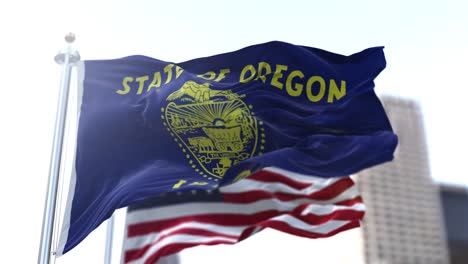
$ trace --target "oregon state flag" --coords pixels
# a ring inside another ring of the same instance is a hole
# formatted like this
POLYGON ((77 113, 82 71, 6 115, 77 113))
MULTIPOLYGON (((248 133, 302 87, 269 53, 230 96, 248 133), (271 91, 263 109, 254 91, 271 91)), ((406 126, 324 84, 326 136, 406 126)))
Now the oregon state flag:
POLYGON ((192 190, 214 190, 248 177, 267 167, 323 178, 347 176, 366 168, 392 159, 397 140, 381 104, 374 92, 374 78, 384 69, 386 64, 382 47, 370 48, 350 56, 339 55, 322 50, 275 41, 248 47, 237 51, 179 63, 167 62, 143 56, 131 56, 119 59, 84 61, 80 67, 79 118, 76 156, 58 254, 62 254, 73 248, 117 209, 133 204, 162 193, 192 190))

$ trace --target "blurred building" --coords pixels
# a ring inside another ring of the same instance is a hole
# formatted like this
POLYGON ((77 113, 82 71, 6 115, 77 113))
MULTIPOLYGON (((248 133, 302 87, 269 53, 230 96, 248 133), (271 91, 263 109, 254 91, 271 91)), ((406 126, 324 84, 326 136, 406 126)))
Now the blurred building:
POLYGON ((391 97, 381 97, 382 101, 393 127, 399 138, 399 144, 395 153, 394 161, 361 172, 358 176, 358 184, 367 207, 367 211, 362 230, 363 234, 365 263, 370 264, 377 264, 381 263, 390 264, 440 264, 449 263, 449 257, 445 237, 445 230, 443 222, 441 205, 437 185, 431 180, 422 114, 419 106, 415 101, 391 97))
POLYGON ((468 189, 460 186, 446 185, 440 185, 440 193, 442 204, 446 232, 451 262, 453 264, 464 264, 468 263, 468 189))

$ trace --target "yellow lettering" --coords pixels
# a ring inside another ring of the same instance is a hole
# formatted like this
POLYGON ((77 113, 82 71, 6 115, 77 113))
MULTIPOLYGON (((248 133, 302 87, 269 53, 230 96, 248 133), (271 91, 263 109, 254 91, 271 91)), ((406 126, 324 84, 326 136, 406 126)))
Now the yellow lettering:
POLYGON ((346 95, 346 82, 342 80, 341 83, 340 89, 338 89, 338 87, 334 79, 332 79, 330 80, 328 98, 327 102, 332 104, 334 97, 337 101, 338 100, 344 96, 346 95))
POLYGON ((246 65, 243 69, 240 76, 240 80, 238 80, 242 83, 246 83, 252 80, 254 77, 256 73, 256 71, 252 64, 248 64, 250 65, 246 65), (245 75, 248 73, 246 72, 250 72, 250 75, 246 80, 245 75))
POLYGON ((130 92, 131 88, 128 83, 129 82, 133 82, 134 79, 131 77, 125 77, 122 82, 122 84, 124 88, 124 90, 117 90, 116 93, 123 95, 128 94, 130 92))
POLYGON ((172 188, 174 189, 181 188, 179 187, 188 181, 185 180, 179 180, 179 182, 175 184, 174 184, 172 188))
POLYGON ((207 182, 193 182, 188 185, 200 185, 201 186, 206 185, 209 183, 207 182))
POLYGON ((181 75, 184 70, 184 69, 179 66, 176 66, 176 79, 181 75))
POLYGON ((258 66, 258 78, 257 76, 256 80, 261 79, 264 84, 266 80, 266 75, 270 74, 271 72, 271 67, 268 63, 264 62, 260 62, 258 66), (263 71, 263 70, 265 70, 264 74, 263 71))
POLYGON ((294 90, 292 86, 292 80, 296 77, 302 79, 304 78, 304 74, 300 71, 298 70, 294 70, 296 71, 292 71, 288 76, 286 82, 286 90, 289 95, 295 97, 300 96, 303 90, 303 84, 297 83, 295 83, 294 88, 294 90))
POLYGON ((271 85, 276 87, 280 89, 284 88, 283 87, 283 84, 279 82, 279 79, 283 77, 283 75, 281 72, 286 70, 289 68, 285 65, 277 64, 276 67, 274 75, 272 76, 271 85))
POLYGON ((161 76, 160 72, 155 72, 153 78, 152 82, 151 83, 148 87, 147 89, 148 93, 152 88, 159 88, 161 84, 161 76))
POLYGON ((168 76, 166 81, 165 84, 168 84, 172 79, 172 69, 174 65, 175 64, 168 64, 164 69, 164 71, 167 75, 168 76))
POLYGON ((138 83, 139 81, 139 85, 138 89, 137 94, 141 94, 143 90, 144 86, 144 84, 148 79, 149 81, 149 76, 147 75, 139 77, 137 77, 136 80, 138 83))
POLYGON ((216 73, 212 71, 209 71, 205 73, 200 75, 197 75, 197 77, 207 80, 212 80, 216 77, 216 73))
POLYGON ((323 97, 325 92, 325 83, 324 79, 320 76, 313 76, 309 78, 306 85, 306 90, 307 98, 312 102, 316 102, 320 101, 323 97), (315 82, 318 82, 320 86, 319 87, 320 90, 319 91, 316 95, 313 94, 312 89, 314 87, 312 87, 315 82))
POLYGON ((220 81, 226 77, 225 74, 229 73, 230 71, 230 69, 221 69, 219 74, 217 78, 213 81, 218 82, 220 81))

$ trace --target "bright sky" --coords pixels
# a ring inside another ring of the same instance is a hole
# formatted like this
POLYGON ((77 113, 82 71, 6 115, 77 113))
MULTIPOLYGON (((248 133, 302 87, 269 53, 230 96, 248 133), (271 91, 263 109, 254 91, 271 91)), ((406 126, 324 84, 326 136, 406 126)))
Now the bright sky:
MULTIPOLYGON (((467 103, 468 19, 466 13, 468 6, 465 0, 416 0, 296 1, 253 0, 217 1, 200 0, 194 1, 44 1, 1 1, 0 6, 0 60, 2 91, 0 97, 0 119, 3 124, 0 131, 0 196, 3 212, 0 219, 2 263, 35 263, 37 259, 60 75, 60 68, 52 59, 64 44, 63 37, 70 30, 77 35, 76 47, 84 59, 109 59, 135 54, 140 54, 175 62, 236 50, 249 45, 275 40, 316 47, 347 55, 372 46, 385 46, 388 67, 376 80, 378 94, 391 94, 415 99, 421 103, 425 119, 432 174, 436 181, 468 185, 465 164, 468 145, 468 128, 465 107, 467 103)), ((327 254, 341 255, 328 241, 313 242, 284 235, 269 233, 258 235, 239 245, 226 247, 221 246, 192 249, 182 254, 182 263, 285 263, 311 263, 321 251, 316 247, 330 245, 327 254)), ((105 228, 99 228, 79 246, 56 262, 61 264, 76 263, 102 263, 105 228)), ((117 217, 116 230, 122 226, 123 216, 121 212, 117 217)), ((115 248, 121 247, 117 240, 115 248)), ((351 234, 342 235, 343 239, 351 234)), ((116 256, 113 261, 119 263, 116 256)))

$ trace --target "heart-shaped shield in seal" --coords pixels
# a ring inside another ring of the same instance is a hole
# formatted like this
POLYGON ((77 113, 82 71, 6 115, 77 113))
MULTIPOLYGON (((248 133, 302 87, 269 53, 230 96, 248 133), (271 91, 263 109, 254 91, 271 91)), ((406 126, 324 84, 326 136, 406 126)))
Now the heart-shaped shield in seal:
POLYGON ((163 122, 171 136, 181 149, 190 166, 198 173, 207 179, 217 181, 222 178, 230 167, 257 154, 257 149, 262 150, 265 140, 264 128, 259 129, 263 123, 257 121, 254 114, 251 110, 252 106, 248 106, 240 99, 244 96, 233 93, 231 90, 212 90, 209 83, 199 84, 193 81, 186 81, 181 88, 169 95, 166 99, 167 105, 161 109, 163 122))

